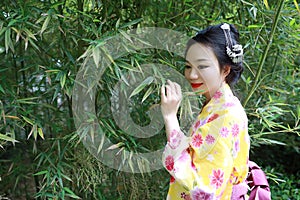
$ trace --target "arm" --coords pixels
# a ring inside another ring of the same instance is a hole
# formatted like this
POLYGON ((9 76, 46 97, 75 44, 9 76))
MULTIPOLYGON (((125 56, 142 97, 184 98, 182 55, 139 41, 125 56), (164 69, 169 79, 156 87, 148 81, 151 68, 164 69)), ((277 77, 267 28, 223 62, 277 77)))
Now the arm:
POLYGON ((165 126, 167 138, 169 139, 169 136, 173 130, 181 131, 180 130, 179 123, 177 117, 177 112, 182 98, 181 87, 176 83, 169 80, 167 81, 168 85, 163 85, 161 88, 161 108, 165 126))
POLYGON ((161 91, 161 109, 165 125, 167 139, 168 143, 166 146, 163 157, 163 163, 165 167, 174 178, 178 181, 183 181, 182 185, 188 188, 191 188, 193 183, 197 176, 196 171, 193 170, 184 172, 174 173, 174 168, 177 163, 180 163, 182 169, 190 168, 191 158, 186 150, 189 148, 189 138, 184 135, 180 129, 179 123, 177 117, 177 113, 182 97, 181 90, 180 86, 176 83, 172 82, 168 80, 166 86, 162 86, 161 91))

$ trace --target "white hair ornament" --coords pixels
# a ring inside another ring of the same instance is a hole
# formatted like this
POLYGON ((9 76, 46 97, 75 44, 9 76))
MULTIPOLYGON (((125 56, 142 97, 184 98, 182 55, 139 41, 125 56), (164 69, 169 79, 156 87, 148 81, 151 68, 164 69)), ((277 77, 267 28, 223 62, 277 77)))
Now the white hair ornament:
POLYGON ((231 59, 233 63, 237 63, 242 62, 243 58, 243 49, 242 45, 238 44, 233 45, 233 44, 230 32, 230 28, 229 24, 225 23, 219 27, 223 30, 225 36, 226 42, 226 52, 227 54, 231 59))

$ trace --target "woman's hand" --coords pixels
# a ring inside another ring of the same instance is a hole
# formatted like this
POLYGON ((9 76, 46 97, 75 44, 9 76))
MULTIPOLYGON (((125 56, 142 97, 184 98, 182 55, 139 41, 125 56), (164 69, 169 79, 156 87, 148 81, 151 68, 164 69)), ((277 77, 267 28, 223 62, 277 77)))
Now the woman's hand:
POLYGON ((182 99, 182 94, 180 85, 175 82, 168 80, 167 83, 167 85, 163 85, 161 88, 161 109, 163 117, 165 120, 165 121, 170 118, 172 119, 176 118, 176 114, 177 114, 180 103, 182 99))

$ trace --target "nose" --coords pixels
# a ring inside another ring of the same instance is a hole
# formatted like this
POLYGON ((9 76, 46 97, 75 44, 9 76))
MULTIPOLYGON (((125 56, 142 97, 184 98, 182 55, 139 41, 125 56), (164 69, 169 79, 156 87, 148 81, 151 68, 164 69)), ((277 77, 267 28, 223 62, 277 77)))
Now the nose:
POLYGON ((196 70, 198 69, 196 69, 193 67, 192 67, 189 74, 189 78, 192 80, 200 78, 199 77, 199 72, 196 70))

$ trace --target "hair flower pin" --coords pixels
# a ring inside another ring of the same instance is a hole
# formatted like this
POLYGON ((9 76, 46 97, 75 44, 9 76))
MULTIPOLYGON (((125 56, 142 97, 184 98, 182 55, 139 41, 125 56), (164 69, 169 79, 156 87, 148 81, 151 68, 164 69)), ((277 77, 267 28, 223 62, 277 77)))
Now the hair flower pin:
POLYGON ((243 56, 243 50, 242 45, 237 44, 233 46, 232 51, 227 45, 226 48, 226 52, 227 54, 231 59, 233 63, 237 63, 242 62, 243 56))
POLYGON ((230 28, 229 24, 225 23, 222 25, 221 24, 221 29, 226 30, 230 30, 230 28))
POLYGON ((229 24, 225 23, 220 26, 220 27, 223 31, 225 36, 226 42, 226 52, 228 56, 229 56, 233 63, 237 63, 242 62, 243 56, 243 49, 242 45, 238 44, 233 45, 232 38, 230 32, 230 28, 229 24))

